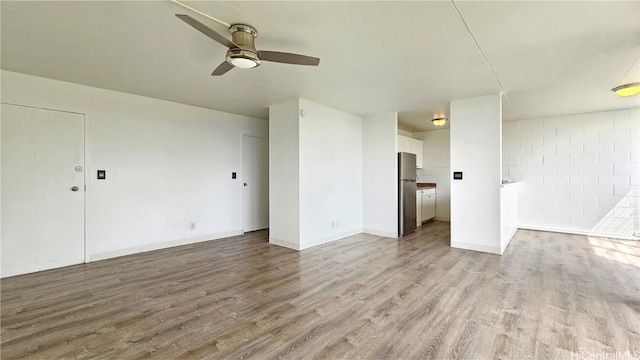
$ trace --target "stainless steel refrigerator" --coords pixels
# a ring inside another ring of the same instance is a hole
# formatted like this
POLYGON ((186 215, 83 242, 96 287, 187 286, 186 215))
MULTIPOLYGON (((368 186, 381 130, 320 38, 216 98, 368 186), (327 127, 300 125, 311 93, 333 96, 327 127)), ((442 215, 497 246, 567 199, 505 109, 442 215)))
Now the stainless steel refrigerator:
POLYGON ((416 193, 417 189, 416 176, 416 154, 401 152, 398 155, 398 193, 399 197, 398 201, 399 227, 398 233, 400 237, 416 230, 416 193))

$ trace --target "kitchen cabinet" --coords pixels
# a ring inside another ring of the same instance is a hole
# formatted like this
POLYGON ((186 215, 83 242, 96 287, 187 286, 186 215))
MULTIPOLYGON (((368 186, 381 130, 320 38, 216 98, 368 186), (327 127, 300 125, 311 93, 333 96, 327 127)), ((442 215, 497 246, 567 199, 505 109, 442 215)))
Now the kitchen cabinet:
POLYGON ((397 135, 397 152, 407 152, 411 153, 410 148, 409 138, 401 135, 397 135))
POLYGON ((418 168, 422 168, 423 166, 423 142, 420 140, 409 138, 410 148, 410 153, 416 154, 416 167, 418 168))
POLYGON ((422 190, 421 203, 421 212, 420 210, 421 217, 420 217, 422 221, 426 221, 435 218, 436 214, 436 196, 435 189, 434 188, 430 189, 422 190))
POLYGON ((401 135, 397 135, 397 151, 411 153, 416 155, 416 168, 423 168, 423 143, 421 140, 415 139, 401 135))

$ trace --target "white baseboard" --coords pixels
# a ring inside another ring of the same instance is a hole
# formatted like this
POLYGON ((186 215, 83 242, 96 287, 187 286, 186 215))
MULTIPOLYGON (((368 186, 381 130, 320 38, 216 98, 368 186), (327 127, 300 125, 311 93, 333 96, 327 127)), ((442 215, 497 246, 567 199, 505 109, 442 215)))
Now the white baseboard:
POLYGON ((362 229, 355 229, 349 231, 320 238, 314 239, 309 241, 305 241, 301 244, 279 239, 274 238, 270 238, 269 241, 272 244, 280 246, 299 251, 327 243, 345 238, 351 236, 362 233, 362 229))
POLYGON ((517 232, 518 228, 515 228, 508 236, 506 241, 503 245, 501 241, 501 254, 505 253, 504 252, 504 251, 509 244, 516 232, 517 232))
POLYGON ((300 250, 299 244, 271 237, 270 239, 269 237, 269 243, 272 244, 284 247, 295 250, 300 250))
POLYGON ((358 228, 341 233, 328 236, 311 240, 312 241, 304 241, 301 245, 300 250, 302 250, 327 243, 345 238, 351 236, 362 233, 362 229, 358 228))
POLYGON ((241 235, 243 231, 239 230, 234 231, 200 236, 197 237, 171 241, 150 244, 129 248, 103 252, 89 255, 87 263, 90 262, 103 260, 111 258, 129 255, 139 253, 174 247, 178 246, 191 244, 213 240, 234 236, 241 235))
POLYGON ((83 260, 80 258, 79 262, 59 261, 47 263, 39 263, 35 264, 31 263, 26 264, 22 264, 18 266, 13 266, 3 263, 1 271, 0 278, 4 278, 21 275, 43 271, 55 269, 70 266, 76 265, 83 264, 83 260))
POLYGON ((543 231, 560 233, 564 233, 580 235, 587 235, 589 234, 585 231, 576 229, 567 229, 548 227, 539 226, 531 225, 527 225, 519 224, 518 227, 519 229, 528 230, 543 231))
POLYGON ((518 225, 518 229, 530 230, 543 231, 561 233, 580 235, 613 238, 617 239, 630 240, 640 241, 640 237, 635 237, 631 235, 628 236, 624 235, 605 233, 594 231, 588 231, 576 229, 569 229, 549 227, 530 225, 518 225))
POLYGON ((366 228, 361 231, 365 233, 378 236, 392 238, 397 238, 398 236, 397 232, 390 232, 366 228))
POLYGON ((473 244, 458 242, 453 242, 452 240, 451 245, 452 248, 456 248, 470 250, 500 255, 502 254, 501 251, 500 247, 489 246, 483 245, 473 244))

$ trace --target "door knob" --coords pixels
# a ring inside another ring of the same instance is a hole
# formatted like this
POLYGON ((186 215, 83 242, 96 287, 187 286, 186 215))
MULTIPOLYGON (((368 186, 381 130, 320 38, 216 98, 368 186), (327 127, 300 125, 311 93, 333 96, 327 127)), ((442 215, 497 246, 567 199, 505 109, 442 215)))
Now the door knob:
POLYGON ((244 184, 245 188, 247 185, 246 181, 244 184))
POLYGON ((78 186, 75 186, 71 187, 71 190, 74 191, 74 192, 79 190, 79 187, 78 186))

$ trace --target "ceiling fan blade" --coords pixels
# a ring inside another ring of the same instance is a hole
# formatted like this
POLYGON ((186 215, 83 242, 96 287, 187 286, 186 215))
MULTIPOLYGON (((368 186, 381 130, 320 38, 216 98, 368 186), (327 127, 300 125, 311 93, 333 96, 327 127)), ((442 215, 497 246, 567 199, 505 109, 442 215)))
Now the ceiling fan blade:
POLYGON ((214 76, 218 76, 222 75, 226 73, 234 67, 234 66, 225 61, 219 65, 212 73, 211 75, 214 76))
POLYGON ((320 59, 318 58, 303 55, 290 53, 273 51, 259 51, 259 58, 264 61, 267 61, 299 65, 318 66, 320 59))
POLYGON ((187 15, 181 14, 176 14, 175 16, 210 38, 223 45, 229 48, 239 48, 236 44, 222 35, 213 30, 191 17, 187 15))

